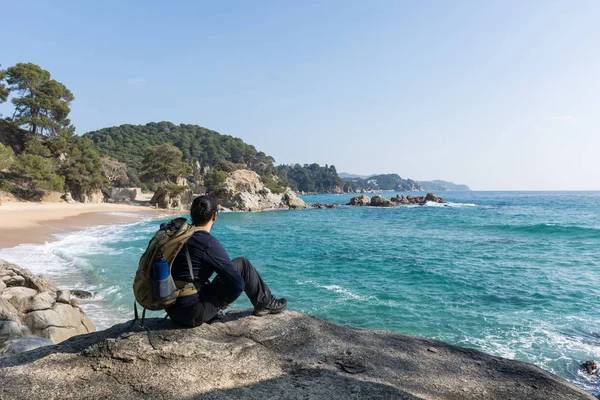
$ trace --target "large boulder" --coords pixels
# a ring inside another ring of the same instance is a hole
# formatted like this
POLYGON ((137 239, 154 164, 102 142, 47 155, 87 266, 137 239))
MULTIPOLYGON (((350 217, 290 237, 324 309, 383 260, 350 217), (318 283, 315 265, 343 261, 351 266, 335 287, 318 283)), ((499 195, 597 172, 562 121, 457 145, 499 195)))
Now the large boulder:
POLYGON ((532 365, 485 354, 476 350, 455 346, 439 341, 378 330, 357 329, 334 324, 325 320, 290 311, 260 318, 251 316, 250 311, 238 310, 229 313, 219 322, 188 329, 174 328, 170 321, 162 319, 147 320, 147 330, 132 329, 128 322, 97 333, 74 337, 58 345, 45 347, 0 359, 1 398, 9 399, 58 398, 181 399, 330 399, 369 399, 554 400, 594 400, 593 396, 573 386, 563 379, 532 365))
POLYGON ((306 203, 301 199, 296 196, 296 195, 291 189, 287 189, 284 193, 282 197, 282 203, 286 206, 291 209, 305 209, 308 207, 306 203))
POLYGON ((371 204, 371 199, 369 196, 365 195, 360 195, 362 196, 356 196, 351 198, 347 205, 367 206, 371 204))
POLYGON ((371 198, 370 206, 381 207, 388 207, 395 206, 393 202, 381 196, 377 195, 376 195, 371 198))
MULTIPOLYGON (((58 343, 75 335, 83 334, 95 331, 95 326, 71 298, 69 291, 59 290, 46 278, 35 276, 28 271, 15 265, 0 260, 0 280, 6 285, 0 288, 0 348, 3 348, 3 343, 9 340, 16 340, 26 337, 35 336, 51 340, 54 343, 58 343)), ((10 345, 10 353, 22 348, 24 344, 16 345, 17 341, 10 345)), ((6 349, 0 352, 9 352, 6 349)))
POLYGON ((437 196, 430 192, 425 196, 425 202, 444 203, 446 202, 442 199, 443 198, 437 196))
POLYGON ((292 209, 299 208, 303 209, 307 207, 305 203, 300 199, 289 189, 281 194, 274 193, 262 183, 260 177, 256 172, 248 170, 236 170, 228 175, 222 187, 213 194, 217 199, 221 207, 234 211, 259 211, 271 209, 292 209))

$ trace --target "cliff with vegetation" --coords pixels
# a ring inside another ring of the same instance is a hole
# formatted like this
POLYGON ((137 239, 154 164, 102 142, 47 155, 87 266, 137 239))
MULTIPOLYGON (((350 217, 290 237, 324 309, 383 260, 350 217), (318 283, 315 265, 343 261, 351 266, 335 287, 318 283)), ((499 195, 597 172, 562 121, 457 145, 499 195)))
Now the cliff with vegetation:
MULTIPOLYGON (((64 84, 51 78, 51 73, 32 63, 21 63, 0 71, 0 102, 10 100, 14 107, 13 116, 0 121, 0 192, 8 192, 20 199, 43 200, 53 191, 52 198, 63 196, 65 200, 102 202, 112 192, 112 188, 136 187, 161 193, 161 199, 173 198, 184 191, 186 199, 193 193, 215 193, 233 171, 250 170, 257 174, 265 188, 277 195, 285 192, 288 187, 295 191, 311 193, 331 193, 385 190, 408 191, 420 190, 420 186, 412 179, 403 179, 396 174, 375 175, 365 179, 357 178, 342 180, 333 165, 303 164, 274 166, 274 158, 237 138, 195 125, 154 122, 143 125, 124 125, 97 130, 78 136, 69 118, 71 104, 75 97, 64 84)), ((155 205, 173 202, 156 200, 155 205)))
POLYGON ((379 175, 375 175, 365 178, 355 177, 345 178, 344 191, 348 192, 367 191, 378 191, 382 190, 399 191, 418 191, 422 190, 418 183, 411 179, 403 179, 397 174, 381 174, 379 175))

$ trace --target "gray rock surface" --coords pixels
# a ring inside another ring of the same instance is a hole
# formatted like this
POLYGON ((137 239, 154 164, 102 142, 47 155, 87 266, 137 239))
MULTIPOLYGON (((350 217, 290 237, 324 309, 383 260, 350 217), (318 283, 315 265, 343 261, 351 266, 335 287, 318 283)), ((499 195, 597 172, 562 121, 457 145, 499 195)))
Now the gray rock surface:
POLYGON ((15 340, 32 337, 41 337, 57 343, 79 334, 83 334, 95 331, 95 327, 82 310, 70 298, 70 292, 65 290, 58 290, 47 278, 35 276, 28 271, 15 265, 0 260, 0 280, 7 285, 0 289, 0 348, 4 348, 5 341, 13 344, 8 347, 13 354, 18 349, 28 347, 21 345, 15 345, 15 340))
POLYGON ((354 329, 291 311, 259 318, 251 316, 249 311, 231 311, 219 322, 190 329, 176 329, 169 320, 153 319, 148 321, 150 333, 136 329, 129 331, 129 323, 118 325, 104 331, 74 337, 58 345, 46 347, 0 359, 0 399, 54 398, 59 399, 309 399, 431 399, 458 400, 483 399, 514 400, 595 399, 591 395, 571 385, 564 380, 532 365, 488 355, 477 351, 423 338, 406 336, 385 331, 354 329))

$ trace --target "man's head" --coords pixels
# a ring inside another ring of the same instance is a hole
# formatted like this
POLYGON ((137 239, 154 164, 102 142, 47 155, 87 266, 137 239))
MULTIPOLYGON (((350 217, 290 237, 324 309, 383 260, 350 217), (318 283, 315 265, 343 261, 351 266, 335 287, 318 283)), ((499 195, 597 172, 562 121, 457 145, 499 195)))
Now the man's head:
POLYGON ((192 203, 190 213, 192 220, 193 225, 198 226, 204 226, 210 223, 211 227, 216 220, 218 209, 217 201, 212 197, 207 195, 203 195, 195 198, 192 203))

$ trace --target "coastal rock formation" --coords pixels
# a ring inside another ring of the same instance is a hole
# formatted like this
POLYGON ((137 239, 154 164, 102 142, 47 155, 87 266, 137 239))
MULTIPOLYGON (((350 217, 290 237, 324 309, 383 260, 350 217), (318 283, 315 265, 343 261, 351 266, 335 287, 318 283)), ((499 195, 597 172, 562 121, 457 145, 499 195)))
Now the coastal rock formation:
POLYGON ((356 196, 351 198, 347 205, 368 206, 371 202, 371 198, 366 195, 362 195, 360 196, 356 196))
POLYGON ((72 198, 77 201, 84 203, 100 203, 104 202, 104 195, 100 189, 94 189, 90 191, 84 191, 77 189, 71 191, 72 198))
MULTIPOLYGON (((59 290, 46 278, 33 275, 28 271, 15 265, 0 260, 0 353, 13 351, 18 347, 23 348, 24 344, 19 344, 19 339, 34 336, 49 339, 54 343, 58 343, 75 335, 83 334, 95 331, 95 326, 78 306, 77 299, 72 299, 69 291, 59 290)), ((31 340, 27 346, 31 346, 31 340)))
POLYGON ((152 319, 147 322, 149 333, 136 327, 132 332, 128 322, 97 333, 75 337, 58 345, 45 347, 0 359, 1 398, 10 399, 51 398, 196 399, 395 399, 418 400, 422 399, 555 400, 593 400, 593 396, 571 385, 561 378, 532 365, 488 355, 478 351, 424 338, 407 336, 385 331, 356 329, 337 325, 321 319, 291 311, 259 318, 251 316, 250 311, 236 310, 215 323, 190 329, 176 329, 169 320, 152 319))
POLYGON ((248 170, 237 170, 229 174, 223 186, 214 194, 221 206, 234 211, 260 211, 268 209, 277 209, 284 208, 303 209, 308 206, 289 189, 282 194, 276 194, 263 185, 259 176, 256 172, 248 170))
POLYGON ((376 195, 371 198, 365 195, 353 197, 346 205, 357 205, 361 206, 366 205, 381 207, 390 207, 399 204, 411 204, 424 205, 428 202, 441 203, 446 203, 442 198, 437 196, 432 193, 429 193, 425 196, 412 197, 412 196, 397 195, 388 200, 382 196, 376 195))
POLYGON ((370 204, 371 206, 380 207, 390 207, 394 205, 391 201, 381 196, 377 195, 371 198, 370 204))
POLYGON ((154 206, 158 208, 174 210, 180 210, 189 206, 193 200, 193 195, 190 189, 179 190, 176 192, 172 192, 168 189, 164 187, 159 187, 150 200, 150 205, 154 206))
POLYGON ((282 197, 282 203, 286 206, 291 209, 305 209, 308 207, 306 203, 301 199, 297 197, 295 193, 290 189, 287 189, 284 193, 282 197))
POLYGON ((338 205, 340 204, 323 204, 319 202, 315 203, 310 206, 313 208, 321 209, 326 208, 330 209, 337 208, 341 207, 338 205))
POLYGON ((136 200, 136 198, 142 194, 141 188, 119 188, 108 186, 102 187, 102 192, 105 197, 105 201, 108 203, 126 203, 128 204, 136 200))
POLYGON ((425 197, 425 202, 431 202, 440 203, 444 203, 444 200, 440 197, 434 195, 433 193, 429 192, 425 197))

